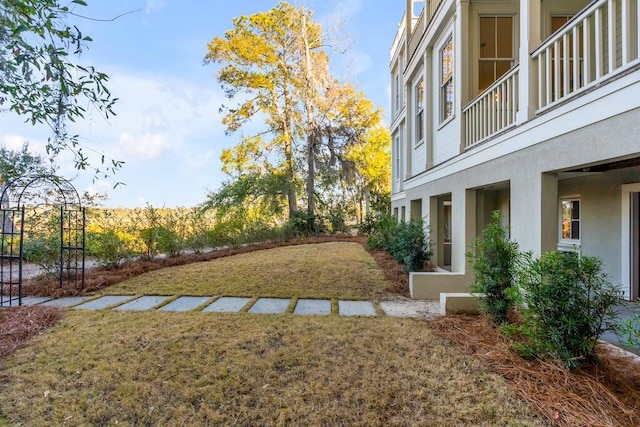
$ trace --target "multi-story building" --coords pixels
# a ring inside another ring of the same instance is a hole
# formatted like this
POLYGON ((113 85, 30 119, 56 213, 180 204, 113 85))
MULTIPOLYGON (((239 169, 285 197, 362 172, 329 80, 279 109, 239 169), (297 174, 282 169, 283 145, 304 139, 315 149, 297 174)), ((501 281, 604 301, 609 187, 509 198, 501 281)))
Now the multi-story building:
POLYGON ((434 298, 438 292, 464 292, 473 277, 464 254, 497 209, 520 249, 538 254, 555 249, 572 250, 601 259, 611 282, 620 284, 628 299, 640 298, 640 73, 640 0, 406 0, 406 11, 391 49, 392 210, 397 219, 423 218, 428 226, 438 272, 411 274, 411 288, 414 298, 434 298))

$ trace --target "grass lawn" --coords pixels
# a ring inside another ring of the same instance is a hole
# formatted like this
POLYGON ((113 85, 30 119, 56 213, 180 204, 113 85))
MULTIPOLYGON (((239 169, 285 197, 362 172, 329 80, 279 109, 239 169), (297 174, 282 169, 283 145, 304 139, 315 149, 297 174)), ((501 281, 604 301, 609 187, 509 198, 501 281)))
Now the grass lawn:
POLYGON ((25 425, 295 425, 403 426, 414 425, 543 425, 507 386, 502 378, 483 369, 478 362, 446 344, 432 333, 424 321, 390 318, 349 318, 334 316, 313 316, 144 312, 138 313, 69 311, 60 323, 4 361, 0 386, 0 410, 7 423, 25 425))
POLYGON ((263 297, 338 298, 345 299, 375 299, 385 294, 385 289, 389 286, 382 272, 368 252, 359 243, 343 242, 325 243, 283 247, 197 263, 151 271, 105 289, 104 293, 115 294, 175 295, 211 296, 216 295, 263 297))

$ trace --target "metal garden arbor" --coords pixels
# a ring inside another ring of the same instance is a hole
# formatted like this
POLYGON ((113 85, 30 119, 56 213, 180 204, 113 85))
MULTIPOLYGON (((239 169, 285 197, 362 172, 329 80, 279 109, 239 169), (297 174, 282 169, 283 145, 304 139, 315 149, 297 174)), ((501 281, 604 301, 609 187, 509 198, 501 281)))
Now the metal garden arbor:
POLYGON ((84 286, 85 248, 85 211, 75 187, 68 180, 52 175, 28 175, 16 179, 1 186, 0 207, 1 230, 0 251, 0 306, 22 305, 23 265, 25 260, 24 245, 43 241, 43 235, 48 239, 49 245, 46 249, 54 261, 59 260, 56 267, 60 287, 71 287, 80 288, 84 286))

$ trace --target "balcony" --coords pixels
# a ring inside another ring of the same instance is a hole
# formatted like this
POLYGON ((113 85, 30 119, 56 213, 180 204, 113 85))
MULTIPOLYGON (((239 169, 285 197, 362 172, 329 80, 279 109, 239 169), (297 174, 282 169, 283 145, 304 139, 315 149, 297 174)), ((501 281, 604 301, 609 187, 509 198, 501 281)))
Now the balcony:
POLYGON ((464 149, 469 148, 515 125, 518 108, 518 73, 519 67, 515 66, 498 80, 469 103, 463 110, 464 136, 464 149))
MULTIPOLYGON (((554 107, 569 101, 580 94, 595 89, 607 81, 632 69, 640 63, 640 34, 638 23, 640 19, 640 0, 601 0, 593 2, 542 43, 531 55, 534 65, 531 82, 519 81, 518 64, 470 102, 462 111, 463 123, 463 149, 469 149, 515 126, 519 100, 519 90, 530 84, 536 88, 537 97, 534 101, 537 115, 543 114, 554 107)), ((522 89, 523 97, 528 90, 522 89)))
POLYGON ((637 0, 598 0, 577 15, 533 52, 532 57, 537 64, 538 88, 538 114, 548 109, 572 96, 596 86, 606 79, 631 67, 638 59, 640 8, 637 0))
POLYGON ((410 59, 414 54, 424 33, 425 33, 437 11, 440 5, 445 0, 425 0, 425 4, 419 16, 417 17, 413 17, 412 26, 409 32, 408 55, 410 59))

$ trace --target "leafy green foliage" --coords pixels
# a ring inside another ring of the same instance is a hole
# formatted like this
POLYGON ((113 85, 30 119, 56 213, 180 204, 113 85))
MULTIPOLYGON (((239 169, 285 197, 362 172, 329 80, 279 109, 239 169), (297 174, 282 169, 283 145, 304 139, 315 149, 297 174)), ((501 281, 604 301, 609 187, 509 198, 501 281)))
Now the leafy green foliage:
POLYGON ((481 306, 484 312, 490 314, 496 323, 501 324, 508 322, 507 316, 509 311, 515 307, 514 294, 517 294, 517 289, 515 276, 520 256, 517 243, 509 240, 506 231, 500 224, 500 215, 497 210, 492 216, 492 222, 485 227, 481 236, 476 239, 467 255, 474 272, 474 281, 470 286, 472 292, 483 295, 481 299, 481 306))
POLYGON ((30 153, 28 144, 24 143, 19 151, 15 151, 0 147, 0 182, 8 183, 20 177, 27 175, 49 175, 55 173, 55 167, 51 164, 47 164, 42 157, 30 153))
POLYGON ((23 255, 26 262, 35 264, 43 271, 45 275, 52 275, 58 273, 60 266, 60 243, 59 236, 55 235, 48 235, 24 239, 23 248, 23 255))
POLYGON ((385 249, 397 260, 405 265, 406 271, 422 271, 426 262, 428 262, 432 254, 430 243, 425 234, 422 220, 413 219, 408 222, 401 222, 396 226, 394 238, 390 241, 385 249))
MULTIPOLYGON (((63 3, 56 0, 13 0, 0 2, 0 108, 11 111, 26 118, 32 124, 47 124, 54 132, 47 144, 47 152, 53 157, 66 149, 73 154, 76 168, 85 170, 90 164, 78 142, 78 136, 69 136, 66 131, 65 121, 75 121, 84 117, 87 105, 92 105, 107 118, 114 114, 113 107, 117 100, 113 98, 106 85, 109 77, 91 66, 81 65, 74 60, 87 46, 91 38, 83 34, 77 26, 68 24, 74 17, 76 8, 85 6, 86 2, 79 0, 63 3)), ((95 168, 96 175, 105 172, 114 172, 123 162, 112 160, 107 164, 103 156, 101 165, 107 169, 95 168)))
POLYGON ((430 241, 425 234, 423 221, 420 219, 413 219, 408 222, 398 222, 394 217, 387 213, 376 216, 368 215, 366 220, 359 231, 367 236, 367 245, 373 249, 382 249, 389 253, 398 261, 404 264, 406 271, 423 271, 425 263, 430 260, 432 253, 430 241))
POLYGON ((95 261, 100 266, 115 268, 133 259, 134 253, 132 239, 125 234, 114 230, 107 230, 102 232, 93 232, 87 233, 86 238, 87 252, 95 261))
POLYGON ((298 211, 289 219, 283 228, 286 238, 291 239, 310 236, 316 236, 327 232, 328 231, 321 217, 315 216, 316 215, 311 216, 306 212, 298 211))
POLYGON ((622 342, 629 347, 640 348, 640 314, 634 312, 634 315, 622 322, 618 326, 618 333, 622 338, 622 342))
POLYGON ((365 217, 365 221, 360 225, 359 232, 367 237, 367 245, 371 248, 377 250, 383 250, 388 246, 394 235, 398 222, 392 215, 387 212, 383 212, 375 214, 369 214, 365 217))
MULTIPOLYGON (((223 151, 221 158, 224 172, 232 176, 234 182, 224 185, 253 208, 256 202, 269 202, 272 210, 288 210, 287 218, 297 221, 294 216, 299 208, 298 199, 306 200, 308 217, 327 216, 332 213, 317 209, 316 202, 328 206, 338 193, 346 194, 344 187, 356 188, 357 200, 351 200, 352 205, 367 198, 370 192, 388 189, 389 162, 384 160, 389 156, 389 132, 381 124, 381 112, 352 85, 341 83, 329 74, 329 57, 324 49, 330 45, 320 24, 313 22, 312 11, 281 2, 270 10, 234 19, 232 28, 221 37, 214 37, 209 44, 205 62, 219 65, 217 79, 234 105, 220 107, 224 115, 222 121, 227 133, 234 133, 257 121, 264 124, 257 132, 242 139, 235 147, 223 151), (237 190, 246 189, 241 195, 237 190)), ((228 193, 225 188, 213 195, 215 205, 228 193)))
POLYGON ((595 361, 594 347, 599 337, 605 331, 615 329, 616 305, 621 302, 622 292, 610 283, 602 271, 600 259, 590 257, 579 257, 576 253, 555 251, 543 254, 538 260, 528 256, 525 264, 519 273, 519 284, 525 294, 526 311, 524 311, 525 321, 521 331, 530 341, 519 346, 529 354, 555 356, 569 367, 577 367, 586 362, 595 361))

